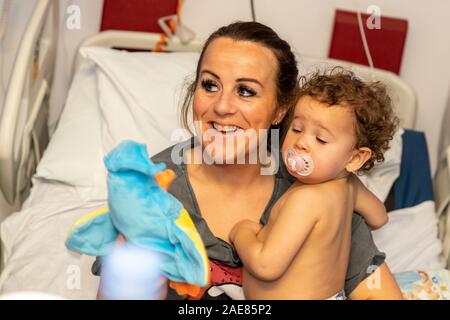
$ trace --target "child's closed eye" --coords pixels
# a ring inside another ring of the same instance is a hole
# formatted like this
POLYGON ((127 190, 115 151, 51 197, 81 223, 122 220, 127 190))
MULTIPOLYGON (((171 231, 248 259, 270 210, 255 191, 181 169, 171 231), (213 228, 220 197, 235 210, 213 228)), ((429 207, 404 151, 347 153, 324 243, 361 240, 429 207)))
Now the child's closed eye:
POLYGON ((325 144, 328 142, 322 139, 323 138, 316 137, 316 140, 321 144, 325 144))

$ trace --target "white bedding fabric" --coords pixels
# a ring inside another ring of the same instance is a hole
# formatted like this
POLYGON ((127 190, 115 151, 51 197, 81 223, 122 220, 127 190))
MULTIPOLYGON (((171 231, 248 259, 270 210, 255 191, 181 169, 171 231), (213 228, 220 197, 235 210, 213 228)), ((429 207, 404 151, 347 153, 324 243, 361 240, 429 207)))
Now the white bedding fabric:
POLYGON ((102 160, 105 155, 126 138, 148 144, 149 155, 153 155, 175 143, 188 138, 187 134, 172 141, 172 132, 179 127, 178 115, 179 101, 185 84, 189 76, 194 74, 199 53, 135 53, 95 47, 81 49, 82 54, 85 58, 73 81, 65 108, 53 137, 37 169, 36 177, 59 181, 78 187, 92 187, 91 194, 85 194, 85 200, 106 200, 106 172, 102 160))
MULTIPOLYGON (((99 279, 91 274, 91 268, 94 258, 69 251, 64 245, 69 228, 77 219, 106 205, 105 201, 83 201, 78 189, 61 183, 36 179, 30 197, 26 202, 22 211, 14 214, 5 220, 0 226, 5 267, 0 277, 0 294, 22 291, 39 291, 70 299, 92 299, 96 297, 99 279)), ((428 201, 417 206, 390 212, 390 221, 384 228, 373 232, 374 239, 379 249, 387 253, 387 262, 392 271, 396 273, 412 270, 439 270, 444 266, 439 259, 441 244, 437 238, 436 219, 434 215, 434 202, 428 201)))
POLYGON ((400 175, 400 169, 403 146, 402 137, 404 130, 400 129, 394 136, 392 141, 390 143, 390 149, 387 150, 384 155, 385 160, 383 163, 375 165, 369 172, 359 177, 363 184, 383 202, 386 200, 390 190, 394 183, 400 175))
POLYGON ((442 250, 442 244, 437 235, 437 220, 435 214, 435 206, 433 201, 426 201, 416 206, 397 210, 389 212, 389 223, 380 229, 372 232, 374 240, 379 249, 385 252, 387 256, 386 260, 392 272, 396 273, 400 272, 416 270, 438 270, 443 268, 445 264, 440 257, 442 250))
POLYGON ((105 206, 105 202, 86 202, 82 200, 76 188, 56 182, 35 180, 33 189, 22 210, 7 218, 0 226, 0 235, 2 242, 2 253, 4 264, 4 269, 0 276, 0 295, 20 291, 32 291, 43 292, 70 299, 92 299, 96 297, 99 278, 92 275, 90 271, 94 258, 69 251, 64 244, 68 232, 72 224, 82 216, 105 206))

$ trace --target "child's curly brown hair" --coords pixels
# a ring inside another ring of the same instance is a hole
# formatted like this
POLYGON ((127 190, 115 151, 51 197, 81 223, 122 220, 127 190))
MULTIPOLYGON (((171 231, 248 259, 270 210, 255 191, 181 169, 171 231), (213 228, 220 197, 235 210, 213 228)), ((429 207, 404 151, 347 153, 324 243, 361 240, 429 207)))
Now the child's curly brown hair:
MULTIPOLYGON (((389 143, 393 138, 399 122, 398 118, 394 114, 391 99, 387 92, 386 86, 379 82, 364 82, 356 76, 353 72, 340 67, 335 67, 327 71, 317 71, 309 77, 303 76, 300 79, 300 88, 298 94, 297 101, 302 97, 308 95, 320 102, 330 105, 339 105, 352 108, 355 119, 356 148, 367 147, 372 150, 372 157, 357 171, 361 173, 372 169, 376 163, 384 162, 384 152, 389 149, 389 143)), ((295 108, 291 108, 287 121, 287 125, 290 125, 295 108)))

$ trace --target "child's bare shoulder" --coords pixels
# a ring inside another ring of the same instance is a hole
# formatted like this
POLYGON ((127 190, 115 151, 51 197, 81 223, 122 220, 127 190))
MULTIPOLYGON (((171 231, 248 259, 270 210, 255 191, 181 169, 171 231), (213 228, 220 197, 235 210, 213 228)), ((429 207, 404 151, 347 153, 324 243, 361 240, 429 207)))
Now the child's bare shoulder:
POLYGON ((326 186, 323 184, 315 184, 313 185, 301 185, 292 189, 288 194, 284 202, 284 206, 297 207, 304 210, 307 209, 310 213, 314 211, 320 212, 324 209, 328 209, 332 202, 330 196, 333 192, 332 193, 333 186, 326 186))
POLYGON ((330 208, 334 207, 337 201, 341 196, 342 189, 337 183, 331 182, 326 182, 320 184, 300 185, 292 189, 288 194, 285 200, 284 205, 286 206, 302 208, 307 208, 309 212, 324 213, 330 212, 330 208))

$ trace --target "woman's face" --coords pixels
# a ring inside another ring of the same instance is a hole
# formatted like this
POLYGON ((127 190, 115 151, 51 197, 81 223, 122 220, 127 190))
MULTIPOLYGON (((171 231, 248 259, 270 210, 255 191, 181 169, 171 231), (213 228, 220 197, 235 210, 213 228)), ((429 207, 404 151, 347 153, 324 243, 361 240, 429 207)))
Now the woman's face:
POLYGON ((237 41, 223 37, 215 40, 211 43, 204 54, 199 73, 198 83, 194 93, 193 110, 197 133, 201 138, 205 156, 217 163, 240 163, 237 157, 247 156, 251 151, 255 151, 256 143, 249 143, 255 135, 260 134, 260 129, 268 129, 272 123, 276 121, 276 77, 278 65, 276 58, 270 49, 249 41, 237 41))

